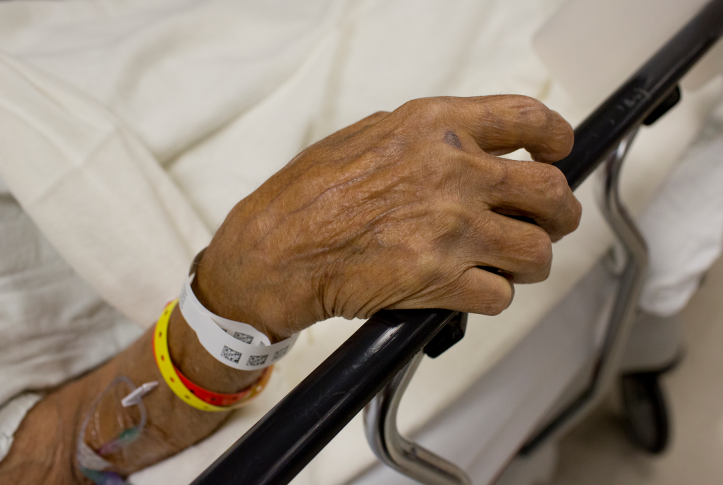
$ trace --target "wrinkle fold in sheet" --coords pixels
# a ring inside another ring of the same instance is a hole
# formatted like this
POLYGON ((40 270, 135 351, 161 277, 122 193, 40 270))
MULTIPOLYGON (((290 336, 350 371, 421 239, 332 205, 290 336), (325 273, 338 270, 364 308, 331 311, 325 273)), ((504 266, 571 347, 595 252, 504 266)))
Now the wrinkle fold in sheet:
POLYGON ((146 148, 108 112, 70 87, 35 69, 7 56, 0 56, 0 133, 8 141, 0 144, 0 175, 23 207, 62 256, 103 298, 142 326, 151 325, 164 301, 175 293, 192 255, 210 239, 210 234, 181 193, 146 148))
MULTIPOLYGON (((62 256, 101 296, 141 325, 150 325, 166 299, 176 294, 194 252, 208 242, 214 229, 237 200, 247 195, 306 145, 377 110, 391 110, 413 97, 444 95, 466 96, 512 92, 538 97, 575 124, 586 114, 561 94, 530 47, 531 36, 561 0, 432 0, 286 1, 70 0, 62 2, 0 2, 0 175, 62 256)), ((586 208, 580 230, 556 245, 551 278, 543 284, 519 288, 516 304, 497 318, 473 317, 465 340, 436 360, 423 362, 402 403, 402 430, 416 429, 454 400, 477 378, 496 364, 593 265, 613 239, 594 206, 589 183, 577 192, 586 208)), ((188 483, 352 333, 359 323, 335 319, 314 326, 302 334, 292 354, 278 365, 266 392, 208 439, 132 477, 132 484, 188 483)), ((680 105, 635 142, 626 170, 635 208, 640 206, 698 127, 697 110, 707 99, 685 95, 680 105)), ((374 463, 357 417, 294 481, 298 484, 326 485, 344 483, 374 463)), ((540 402, 533 388, 518 388, 519 402, 540 402)), ((489 423, 492 435, 507 423, 489 423)))

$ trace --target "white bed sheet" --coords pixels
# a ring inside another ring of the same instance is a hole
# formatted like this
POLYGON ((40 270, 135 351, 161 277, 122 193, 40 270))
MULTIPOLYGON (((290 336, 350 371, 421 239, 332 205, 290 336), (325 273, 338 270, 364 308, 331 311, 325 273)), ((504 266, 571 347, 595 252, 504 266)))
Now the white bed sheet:
MULTIPOLYGON (((136 0, 3 3, 0 12, 0 132, 14 143, 0 143, 0 176, 64 258, 105 299, 143 326, 151 324, 166 298, 176 293, 193 253, 204 245, 229 208, 311 141, 379 109, 392 109, 412 97, 436 95, 472 95, 514 92, 538 97, 576 124, 584 116, 550 79, 530 48, 531 35, 559 3, 555 0, 516 0, 460 1, 451 8, 445 1, 271 2, 136 0)), ((518 288, 515 304, 498 318, 472 317, 467 336, 453 351, 422 365, 407 398, 418 404, 405 414, 410 429, 418 428, 454 400, 533 329, 536 321, 572 288, 610 244, 611 237, 594 206, 590 183, 577 192, 585 211, 580 231, 556 245, 552 276, 544 284, 518 288)), ((188 483, 360 325, 335 318, 305 331, 291 355, 279 365, 267 391, 213 436, 173 458, 132 476, 133 484, 188 483)), ((635 211, 640 209, 697 131, 722 87, 719 81, 690 96, 652 130, 641 133, 624 174, 623 194, 635 211)), ((304 470, 294 483, 332 484, 346 481, 374 462, 356 419, 304 470)))

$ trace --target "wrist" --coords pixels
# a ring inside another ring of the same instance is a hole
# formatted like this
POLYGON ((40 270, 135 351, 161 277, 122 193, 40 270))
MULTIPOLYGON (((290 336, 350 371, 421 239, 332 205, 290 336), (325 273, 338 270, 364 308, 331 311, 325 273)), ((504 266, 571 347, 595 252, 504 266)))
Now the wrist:
POLYGON ((198 263, 195 276, 191 285, 193 292, 201 304, 212 313, 231 320, 248 324, 269 337, 272 344, 290 337, 295 333, 290 327, 279 302, 276 289, 281 286, 269 281, 270 275, 262 276, 249 256, 253 251, 243 249, 243 242, 231 236, 229 226, 234 225, 227 220, 218 232, 198 263))
POLYGON ((209 354, 199 341, 194 331, 185 321, 178 307, 176 307, 170 317, 168 332, 168 344, 172 362, 179 371, 191 381, 198 385, 211 391, 226 394, 235 393, 250 386, 261 375, 261 371, 247 371, 235 369, 225 365, 209 354))

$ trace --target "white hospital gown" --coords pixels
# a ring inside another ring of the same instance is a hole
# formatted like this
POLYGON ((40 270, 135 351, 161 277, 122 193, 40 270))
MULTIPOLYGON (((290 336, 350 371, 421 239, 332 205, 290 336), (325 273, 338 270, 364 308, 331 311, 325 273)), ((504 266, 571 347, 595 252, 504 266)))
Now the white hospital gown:
MULTIPOLYGON (((208 240, 231 206, 270 176, 310 142, 375 111, 394 108, 410 98, 443 94, 461 96, 510 92, 544 98, 551 84, 547 72, 530 48, 530 37, 561 0, 464 0, 450 8, 448 0, 344 1, 238 1, 119 0, 112 2, 0 2, 0 172, 25 210, 5 190, 0 213, 0 403, 23 392, 58 384, 104 361, 140 333, 129 321, 148 327, 163 303, 177 291, 190 259, 208 240)), ((418 372, 419 379, 432 374, 437 392, 432 396, 423 388, 413 420, 417 426, 442 409, 525 332, 561 295, 549 288, 554 284, 572 286, 586 270, 576 257, 596 244, 596 254, 585 255, 588 269, 604 250, 611 238, 597 235, 575 257, 555 253, 558 281, 521 290, 517 298, 534 296, 493 321, 473 324, 465 341, 476 343, 418 372)), ((189 479, 229 445, 351 332, 349 322, 323 323, 304 333, 287 363, 281 362, 267 392, 211 438, 183 453, 175 462, 144 471, 146 483, 189 479)), ((307 466, 307 483, 339 483, 374 461, 354 422, 348 440, 326 449, 327 456, 316 471, 307 466)), ((23 412, 38 398, 27 394, 0 412, 0 427, 9 435, 23 412)))
POLYGON ((0 180, 0 460, 4 457, 12 442, 13 434, 27 410, 41 398, 42 394, 37 392, 55 386, 96 366, 117 353, 140 334, 140 329, 101 299, 93 289, 78 276, 58 254, 0 180))
POLYGON ((720 256, 723 243, 723 103, 718 106, 700 136, 673 171, 660 192, 639 218, 640 229, 646 237, 649 247, 649 269, 641 295, 640 307, 649 313, 664 317, 676 314, 685 306, 699 286, 705 273, 720 256))

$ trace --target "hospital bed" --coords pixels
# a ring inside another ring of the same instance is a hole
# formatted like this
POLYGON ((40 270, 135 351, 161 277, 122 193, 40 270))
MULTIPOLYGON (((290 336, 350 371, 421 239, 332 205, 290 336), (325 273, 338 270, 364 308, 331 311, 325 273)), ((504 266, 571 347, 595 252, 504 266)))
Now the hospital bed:
MULTIPOLYGON (((481 432, 481 441, 494 442, 476 462, 485 464, 490 482, 512 480, 504 474, 542 449, 582 417, 605 395, 621 376, 627 413, 640 444, 653 453, 663 449, 667 440, 667 417, 656 376, 676 362, 680 351, 674 328, 638 330, 666 335, 647 357, 632 364, 628 342, 647 339, 631 333, 646 265, 646 245, 619 196, 619 178, 623 161, 640 126, 653 124, 680 100, 679 81, 723 33, 723 0, 713 0, 575 129, 576 141, 572 153, 557 164, 574 190, 599 167, 599 206, 620 244, 617 254, 600 263, 543 321, 470 392, 480 394, 491 393, 511 399, 515 392, 506 390, 526 374, 553 373, 564 365, 546 352, 560 346, 559 331, 576 329, 568 338, 570 344, 581 345, 586 361, 575 375, 567 375, 567 387, 534 403, 515 403, 517 415, 508 420, 511 430, 496 427, 492 415, 510 402, 500 402, 488 412, 490 433, 481 432), (583 310, 569 313, 579 320, 573 328, 558 317, 577 306, 583 310), (604 281, 602 294, 590 294, 588 281, 604 281), (594 335, 601 317, 605 322, 603 336, 594 335), (590 340, 600 342, 591 349, 590 340)), ((193 484, 287 484, 365 406, 365 429, 371 447, 382 462, 423 484, 471 484, 471 480, 459 467, 401 436, 397 428, 397 412, 402 396, 424 355, 434 358, 449 350, 464 337, 468 315, 444 310, 386 311, 377 313, 198 478, 193 484)))
MULTIPOLYGON (((2 178, 61 256, 99 295, 141 326, 151 324, 167 296, 175 294, 192 255, 205 245, 228 210, 309 143, 379 109, 391 110, 411 98, 444 94, 458 96, 511 92, 535 96, 578 126, 586 113, 568 106, 530 47, 531 36, 563 0, 459 0, 451 10, 444 0, 270 1, 211 0, 202 2, 147 0, 117 3, 109 10, 103 2, 1 2, 0 119, 7 137, 24 141, 3 145, 2 178)), ((622 265, 597 263, 613 240, 604 219, 595 209, 590 180, 576 191, 585 208, 580 229, 556 245, 552 273, 545 283, 518 287, 515 304, 497 318, 470 315, 464 338, 434 359, 422 359, 399 407, 398 426, 406 435, 465 469, 476 483, 524 483, 518 475, 554 454, 555 435, 519 454, 520 448, 587 388, 622 265)), ((279 363, 266 391, 206 440, 129 478, 132 484, 189 483, 327 357, 352 359, 333 352, 362 323, 331 319, 305 330, 289 358, 279 363)), ((404 363, 403 357, 391 367, 384 378, 354 381, 356 391, 366 382, 366 396, 335 401, 325 385, 312 400, 332 404, 342 419, 313 424, 314 408, 299 407, 292 420, 266 419, 275 429, 263 439, 283 435, 281 425, 305 424, 324 435, 312 447, 275 440, 276 451, 316 453, 337 429, 342 431, 294 478, 294 485, 409 483, 404 476, 384 466, 369 467, 376 461, 365 440, 361 412, 346 427, 342 426, 404 363)), ((682 102, 650 130, 640 130, 625 163, 622 198, 635 214, 697 131, 720 83, 702 94, 685 91, 682 102)), ((680 350, 673 331, 665 357, 655 345, 654 371, 680 350)), ((327 366, 312 375, 331 379, 336 372, 359 371, 353 366, 327 366)), ((265 445, 241 459, 264 470, 265 445)), ((58 385, 76 375, 56 373, 43 386, 58 385)), ((82 373, 118 350, 105 348, 97 361, 76 369, 82 373)), ((419 331, 415 345, 433 334, 419 331)), ((702 5, 705 0, 682 0, 677 3, 702 5)))
MULTIPOLYGON (((0 73, 3 89, 0 116, 9 137, 24 141, 21 152, 3 144, 2 178, 64 259, 106 300, 140 324, 153 322, 167 296, 175 294, 192 254, 203 246, 230 208, 309 143, 378 109, 393 109, 410 98, 443 94, 465 96, 511 91, 536 97, 577 125, 583 119, 545 88, 550 77, 530 48, 530 39, 558 0, 460 0, 452 10, 442 1, 279 2, 287 16, 266 8, 267 2, 234 1, 174 2, 118 2, 116 12, 97 7, 104 2, 3 2, 0 73), (350 18, 354 29, 341 29, 350 18)), ((544 283, 518 287, 515 304, 497 318, 470 315, 465 338, 435 359, 423 359, 400 404, 399 428, 432 450, 463 466, 478 484, 549 455, 549 443, 504 467, 535 429, 549 419, 588 383, 586 369, 600 326, 581 312, 607 307, 604 268, 594 264, 613 240, 601 215, 598 219, 589 182, 576 191, 585 208, 580 229, 556 245, 551 277, 544 283), (456 430, 456 440, 438 432, 456 430), (584 277, 593 267, 598 277, 584 277)), ((292 354, 277 366, 269 386, 259 399, 230 418, 226 425, 202 442, 130 478, 135 485, 190 482, 351 335, 358 323, 338 319, 317 324, 302 333, 292 354)), ((697 130, 708 98, 685 91, 682 103, 648 130, 640 130, 626 162, 626 176, 636 184, 622 197, 634 213, 697 130), (653 145, 662 148, 642 158, 640 150, 653 145)), ((295 484, 333 485, 368 479, 367 483, 392 483, 403 475, 379 467, 366 471, 375 459, 366 442, 360 413, 294 480, 295 484)), ((66 373, 51 385, 73 378, 66 373)))

